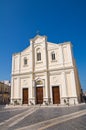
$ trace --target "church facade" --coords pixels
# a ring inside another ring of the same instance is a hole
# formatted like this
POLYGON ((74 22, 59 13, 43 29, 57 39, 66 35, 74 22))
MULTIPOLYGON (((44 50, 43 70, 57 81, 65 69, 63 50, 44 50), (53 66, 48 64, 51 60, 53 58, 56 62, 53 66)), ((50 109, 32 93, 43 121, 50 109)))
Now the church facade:
POLYGON ((80 97, 81 91, 79 79, 77 70, 74 58, 72 52, 72 45, 70 42, 66 42, 58 44, 52 43, 47 41, 47 37, 45 36, 36 35, 33 39, 30 40, 30 46, 29 46, 24 50, 21 52, 12 55, 12 70, 11 99, 11 103, 13 104, 16 102, 20 104, 26 104, 30 105, 41 104, 63 104, 67 103, 72 104, 78 104, 80 101, 80 97))

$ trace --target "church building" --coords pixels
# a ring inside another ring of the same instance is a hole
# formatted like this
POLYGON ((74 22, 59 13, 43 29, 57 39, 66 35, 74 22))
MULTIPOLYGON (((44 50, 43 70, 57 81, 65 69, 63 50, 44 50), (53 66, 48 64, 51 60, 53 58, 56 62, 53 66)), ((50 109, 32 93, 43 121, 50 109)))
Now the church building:
POLYGON ((80 97, 81 95, 81 89, 78 74, 76 64, 73 55, 72 50, 72 46, 71 42, 58 43, 52 43, 47 41, 47 37, 45 36, 36 35, 33 39, 30 40, 30 45, 24 50, 18 53, 13 54, 12 59, 12 72, 11 91, 11 103, 14 104, 14 103, 23 104, 33 105, 38 104, 65 104, 67 103, 72 104, 76 104, 80 103, 81 99, 80 97))

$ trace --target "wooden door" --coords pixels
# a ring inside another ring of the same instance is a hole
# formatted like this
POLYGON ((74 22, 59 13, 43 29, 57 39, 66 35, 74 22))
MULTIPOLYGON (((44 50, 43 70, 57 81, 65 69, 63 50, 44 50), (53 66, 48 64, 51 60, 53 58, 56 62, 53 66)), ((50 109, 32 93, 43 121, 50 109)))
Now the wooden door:
POLYGON ((53 100, 53 104, 60 104, 60 95, 59 90, 59 86, 54 86, 56 87, 52 87, 53 100))
POLYGON ((43 87, 36 87, 36 104, 43 104, 43 87))
POLYGON ((28 88, 23 88, 23 104, 28 104, 28 88))

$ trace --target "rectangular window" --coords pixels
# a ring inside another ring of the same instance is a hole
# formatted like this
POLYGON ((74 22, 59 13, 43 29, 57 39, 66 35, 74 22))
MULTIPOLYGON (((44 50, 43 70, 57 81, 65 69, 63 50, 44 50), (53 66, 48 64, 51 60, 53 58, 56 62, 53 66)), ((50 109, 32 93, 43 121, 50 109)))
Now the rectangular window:
POLYGON ((37 53, 37 61, 40 61, 41 59, 41 53, 37 53))
POLYGON ((53 53, 52 56, 52 60, 55 60, 55 53, 53 53))
POLYGON ((27 65, 27 59, 25 57, 24 61, 24 65, 27 65))

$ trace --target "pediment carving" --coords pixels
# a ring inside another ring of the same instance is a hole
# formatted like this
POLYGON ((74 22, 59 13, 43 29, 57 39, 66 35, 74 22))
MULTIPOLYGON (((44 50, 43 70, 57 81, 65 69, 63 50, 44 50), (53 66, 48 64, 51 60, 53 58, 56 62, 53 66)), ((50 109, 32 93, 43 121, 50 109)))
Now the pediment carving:
POLYGON ((32 39, 31 38, 31 43, 41 43, 45 41, 46 37, 47 36, 43 36, 37 35, 37 36, 32 39))
POLYGON ((34 42, 36 43, 40 43, 44 42, 44 38, 42 37, 37 38, 34 42))

